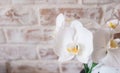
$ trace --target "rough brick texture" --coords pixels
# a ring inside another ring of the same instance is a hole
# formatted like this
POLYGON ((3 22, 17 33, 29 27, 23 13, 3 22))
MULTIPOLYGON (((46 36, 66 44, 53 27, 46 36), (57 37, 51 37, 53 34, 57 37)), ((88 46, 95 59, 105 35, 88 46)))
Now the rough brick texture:
POLYGON ((33 7, 29 7, 19 6, 8 6, 6 7, 0 7, 0 26, 9 26, 13 25, 11 26, 15 25, 19 26, 24 25, 33 25, 37 24, 37 16, 35 10, 37 10, 33 7))
POLYGON ((0 56, 0 60, 14 60, 27 59, 36 59, 37 58, 36 49, 35 48, 37 47, 33 46, 0 46, 0 54, 1 52, 0 56))
POLYGON ((45 9, 40 9, 40 19, 41 17, 40 21, 41 25, 46 26, 50 26, 55 25, 55 20, 56 16, 60 13, 64 13, 62 14, 66 15, 67 18, 75 19, 79 19, 77 20, 85 18, 92 19, 99 23, 100 23, 102 16, 103 12, 101 8, 61 8, 55 9, 57 8, 47 9, 49 8, 45 9))
POLYGON ((59 65, 55 62, 55 63, 46 62, 34 61, 14 61, 16 62, 11 62, 8 67, 11 69, 7 72, 12 73, 60 73, 59 65))
MULTIPOLYGON (((56 24, 55 23, 56 18, 59 13, 63 13, 66 17, 67 18, 72 19, 76 19, 84 23, 84 26, 90 29, 91 29, 97 25, 97 24, 102 25, 106 24, 106 21, 117 18, 118 19, 120 19, 120 1, 118 0, 0 0, 0 73, 79 73, 82 68, 82 64, 75 59, 72 61, 67 62, 62 64, 57 61, 58 57, 54 52, 53 50, 54 46, 54 37, 56 24)), ((119 37, 119 33, 115 33, 115 38, 119 37)))

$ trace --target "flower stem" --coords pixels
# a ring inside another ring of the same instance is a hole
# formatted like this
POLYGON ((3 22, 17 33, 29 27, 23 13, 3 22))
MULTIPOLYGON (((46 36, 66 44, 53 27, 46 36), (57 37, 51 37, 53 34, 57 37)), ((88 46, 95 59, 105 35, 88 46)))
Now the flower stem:
POLYGON ((92 65, 88 72, 89 73, 91 73, 93 68, 98 64, 96 63, 92 63, 92 65))
POLYGON ((98 64, 93 62, 91 68, 89 70, 88 64, 84 64, 84 67, 85 73, 91 73, 93 68, 98 64))
POLYGON ((84 64, 85 73, 88 73, 89 69, 88 65, 86 64, 84 64))

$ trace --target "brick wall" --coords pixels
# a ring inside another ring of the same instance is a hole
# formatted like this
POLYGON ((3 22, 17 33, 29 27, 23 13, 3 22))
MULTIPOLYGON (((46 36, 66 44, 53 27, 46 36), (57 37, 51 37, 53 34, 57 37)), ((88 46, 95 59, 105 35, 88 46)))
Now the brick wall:
POLYGON ((52 49, 54 48, 54 41, 53 43, 54 36, 55 20, 56 16, 60 13, 62 13, 71 18, 79 19, 85 21, 85 19, 91 19, 95 21, 101 25, 105 23, 105 21, 113 17, 112 16, 113 11, 120 16, 120 0, 0 0, 0 73, 79 73, 81 69, 82 68, 80 63, 79 62, 75 60, 71 61, 61 64, 57 62, 57 57, 54 53, 52 49))

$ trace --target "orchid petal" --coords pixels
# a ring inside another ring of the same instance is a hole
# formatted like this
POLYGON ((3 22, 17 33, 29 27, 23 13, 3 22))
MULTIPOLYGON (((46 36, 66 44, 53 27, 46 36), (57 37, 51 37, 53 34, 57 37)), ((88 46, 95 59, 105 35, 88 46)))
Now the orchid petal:
POLYGON ((61 55, 59 57, 58 61, 61 62, 65 62, 70 60, 74 58, 74 55, 69 53, 68 52, 64 50, 65 51, 62 51, 61 55))
POLYGON ((68 27, 64 27, 58 34, 56 37, 55 46, 54 52, 57 53, 55 54, 59 56, 59 61, 65 61, 69 60, 73 58, 73 54, 72 56, 69 52, 68 54, 67 48, 69 44, 73 43, 74 31, 74 30, 68 27))
POLYGON ((93 37, 91 32, 82 26, 82 22, 81 24, 80 22, 76 20, 71 23, 71 27, 74 28, 75 32, 76 30, 75 34, 74 41, 79 44, 80 44, 81 52, 83 53, 78 54, 77 57, 78 60, 83 63, 87 63, 90 56, 93 50, 93 37))
POLYGON ((111 20, 107 22, 107 26, 111 23, 115 25, 117 27, 115 27, 113 32, 115 33, 119 33, 120 32, 119 28, 120 30, 120 21, 118 19, 115 19, 111 20))
POLYGON ((63 14, 59 14, 56 19, 56 32, 58 32, 64 23, 65 19, 64 15, 63 14))
POLYGON ((109 20, 107 23, 108 26, 110 23, 116 24, 114 25, 117 25, 119 21, 117 20, 119 19, 111 19, 113 20, 109 20))
POLYGON ((105 58, 102 59, 102 62, 106 65, 116 67, 120 67, 120 48, 116 49, 109 49, 107 54, 105 58))
POLYGON ((106 50, 106 46, 110 38, 110 34, 106 29, 102 29, 100 28, 93 34, 94 38, 93 40, 94 42, 94 50, 92 54, 92 58, 94 62, 98 63, 103 57, 105 57, 107 49, 106 50))
POLYGON ((117 47, 114 48, 110 46, 110 44, 111 40, 108 44, 107 54, 102 60, 102 62, 107 65, 109 66, 120 67, 120 61, 119 63, 120 59, 120 49, 119 42, 120 44, 120 39, 114 39, 115 43, 117 43, 116 47, 117 45, 117 47))
POLYGON ((104 65, 101 66, 93 70, 92 73, 120 73, 120 68, 116 68, 104 65))

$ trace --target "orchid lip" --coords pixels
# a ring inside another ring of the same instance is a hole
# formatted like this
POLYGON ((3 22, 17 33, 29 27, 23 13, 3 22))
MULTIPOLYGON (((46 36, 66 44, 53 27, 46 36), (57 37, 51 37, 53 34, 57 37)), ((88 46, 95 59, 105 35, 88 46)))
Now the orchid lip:
POLYGON ((110 22, 108 26, 113 29, 115 29, 117 26, 117 24, 115 24, 111 22, 110 22))
POLYGON ((76 45, 73 47, 67 48, 67 51, 72 54, 77 55, 79 53, 80 49, 78 45, 76 45))
POLYGON ((111 41, 110 39, 110 45, 109 43, 110 48, 118 48, 118 44, 113 38, 111 41))

